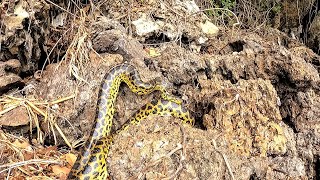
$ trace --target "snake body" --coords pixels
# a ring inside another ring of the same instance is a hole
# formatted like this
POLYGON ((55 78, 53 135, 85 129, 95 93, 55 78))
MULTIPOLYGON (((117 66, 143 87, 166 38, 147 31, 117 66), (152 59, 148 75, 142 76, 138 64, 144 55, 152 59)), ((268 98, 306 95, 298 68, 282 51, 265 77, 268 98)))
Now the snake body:
POLYGON ((134 66, 127 64, 122 64, 114 67, 104 76, 100 91, 96 116, 94 124, 88 140, 85 144, 81 152, 71 170, 67 179, 82 179, 86 180, 93 179, 106 179, 108 176, 106 159, 108 154, 109 148, 112 142, 114 134, 116 134, 126 129, 132 124, 139 124, 140 121, 151 115, 171 115, 179 118, 183 120, 183 122, 193 124, 193 120, 190 116, 188 111, 181 105, 181 102, 174 98, 169 96, 162 85, 158 84, 154 85, 142 82, 139 75, 134 66), (114 105, 119 89, 121 82, 125 82, 131 90, 139 95, 149 94, 155 91, 161 91, 161 98, 157 100, 153 100, 145 105, 139 110, 118 130, 115 133, 111 134, 112 121, 115 111, 114 105))

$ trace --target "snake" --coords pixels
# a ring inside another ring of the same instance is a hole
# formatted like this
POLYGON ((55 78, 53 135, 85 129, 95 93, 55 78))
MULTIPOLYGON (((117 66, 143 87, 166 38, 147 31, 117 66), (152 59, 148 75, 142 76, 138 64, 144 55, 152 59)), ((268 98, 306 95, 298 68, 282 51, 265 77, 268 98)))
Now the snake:
POLYGON ((194 125, 194 120, 190 115, 189 111, 183 106, 181 101, 169 95, 164 86, 160 83, 150 84, 152 83, 146 83, 142 81, 138 72, 134 66, 127 63, 123 63, 112 67, 104 77, 101 86, 98 98, 96 116, 88 139, 82 148, 68 176, 68 179, 79 179, 83 180, 98 179, 107 179, 109 176, 107 169, 107 163, 106 161, 109 149, 113 141, 114 136, 126 130, 131 125, 136 125, 140 123, 140 121, 152 115, 158 115, 163 116, 170 115, 181 119, 183 123, 194 125), (119 90, 120 84, 124 82, 129 87, 131 91, 139 95, 144 95, 149 94, 155 91, 160 91, 160 98, 151 100, 151 101, 143 106, 136 112, 132 115, 130 119, 123 124, 118 130, 113 133, 111 133, 112 122, 115 111, 115 103, 119 90))

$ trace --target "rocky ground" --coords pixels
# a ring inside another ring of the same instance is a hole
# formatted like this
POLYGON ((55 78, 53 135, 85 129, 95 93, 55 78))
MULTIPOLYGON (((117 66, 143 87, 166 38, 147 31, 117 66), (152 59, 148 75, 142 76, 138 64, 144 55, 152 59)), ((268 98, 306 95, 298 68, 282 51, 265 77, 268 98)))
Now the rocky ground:
MULTIPOLYGON (((2 128, 0 146, 0 178, 39 178, 43 177, 65 179, 83 142, 87 139, 95 117, 97 99, 101 81, 106 72, 115 65, 126 62, 135 66, 145 82, 161 81, 171 94, 181 99, 196 121, 195 126, 183 125, 178 118, 168 117, 152 116, 116 136, 108 158, 108 168, 112 179, 287 179, 318 179, 320 170, 320 56, 295 39, 275 29, 263 26, 254 31, 238 27, 236 23, 231 27, 216 26, 201 13, 197 13, 197 6, 189 1, 179 4, 149 2, 145 4, 133 4, 133 14, 122 14, 121 4, 101 4, 99 14, 86 6, 83 10, 88 16, 74 14, 76 20, 66 19, 68 13, 60 9, 51 22, 50 34, 44 16, 38 16, 48 12, 53 4, 35 1, 32 7, 24 1, 19 1, 12 8, 16 16, 4 16, 5 34, 1 39, 3 46, 0 55, 0 124, 2 128), (44 58, 45 47, 51 45, 48 58, 44 58), (128 26, 122 19, 129 16, 132 24, 128 26), (55 35, 71 32, 73 36, 60 37, 55 35), (30 28, 26 29, 26 18, 30 28), (153 12, 153 18, 146 17, 153 12), (41 59, 36 63, 32 63, 37 59, 41 59)), ((152 99, 159 97, 158 93, 142 96, 132 93, 127 86, 123 83, 117 98, 113 129, 118 129, 137 110, 152 99)), ((9 8, 13 5, 3 3, 3 7, 9 8)))

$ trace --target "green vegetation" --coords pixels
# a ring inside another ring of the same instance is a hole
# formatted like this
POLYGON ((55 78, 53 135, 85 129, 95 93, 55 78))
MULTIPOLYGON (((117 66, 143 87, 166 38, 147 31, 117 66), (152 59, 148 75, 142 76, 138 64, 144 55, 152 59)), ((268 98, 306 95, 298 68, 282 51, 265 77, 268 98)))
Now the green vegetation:
POLYGON ((230 22, 230 19, 232 19, 232 15, 233 16, 231 11, 233 11, 236 6, 236 1, 234 0, 223 0, 219 1, 213 0, 209 2, 211 3, 210 4, 211 8, 207 8, 207 9, 205 12, 208 16, 214 19, 218 19, 217 18, 223 21, 223 23, 228 24, 229 22, 232 23, 234 22, 230 22))

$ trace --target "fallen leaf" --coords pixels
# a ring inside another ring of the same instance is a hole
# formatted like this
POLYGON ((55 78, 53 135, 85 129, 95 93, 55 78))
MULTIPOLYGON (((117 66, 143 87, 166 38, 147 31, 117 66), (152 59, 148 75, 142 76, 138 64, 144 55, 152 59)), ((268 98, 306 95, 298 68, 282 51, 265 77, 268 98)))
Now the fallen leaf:
POLYGON ((59 177, 59 179, 66 179, 66 178, 69 173, 71 169, 66 167, 62 167, 58 165, 52 165, 51 168, 52 168, 52 172, 53 172, 55 176, 59 177))
POLYGON ((20 149, 25 149, 29 147, 31 145, 29 143, 25 141, 21 142, 20 142, 17 138, 12 144, 17 147, 22 148, 20 149))
POLYGON ((65 155, 66 160, 70 166, 74 166, 73 165, 75 162, 77 158, 77 156, 71 153, 69 153, 65 155))

